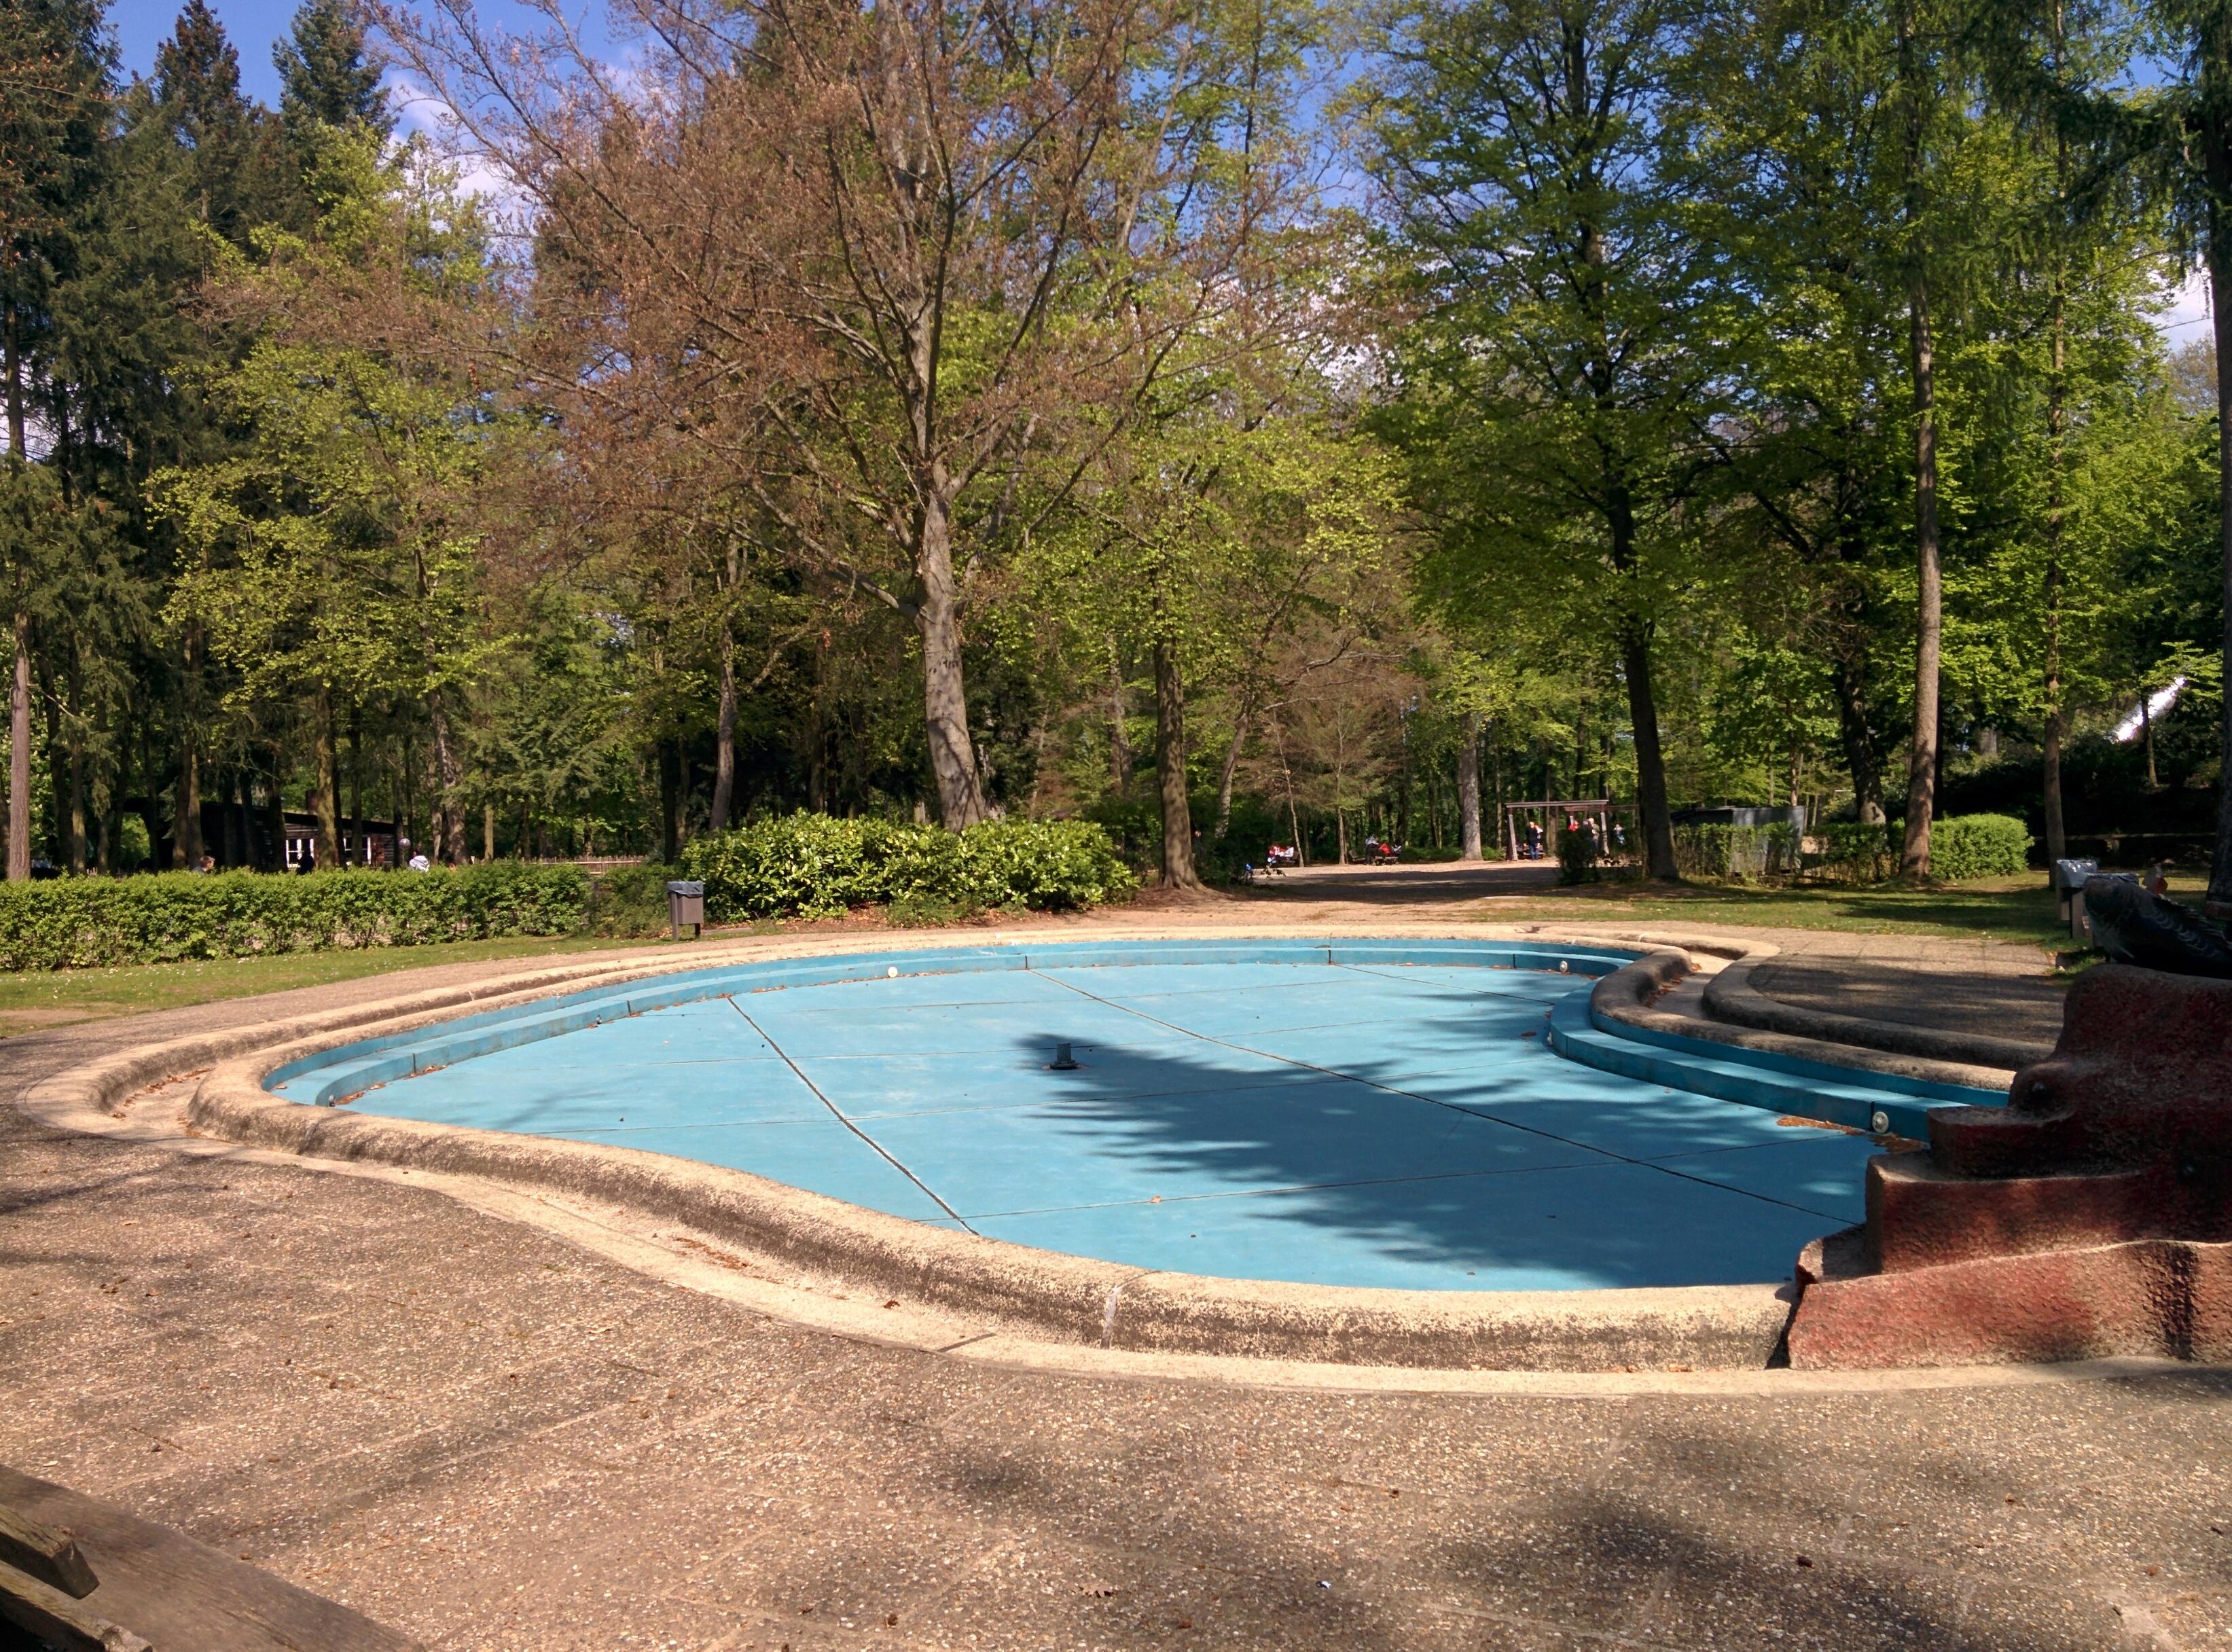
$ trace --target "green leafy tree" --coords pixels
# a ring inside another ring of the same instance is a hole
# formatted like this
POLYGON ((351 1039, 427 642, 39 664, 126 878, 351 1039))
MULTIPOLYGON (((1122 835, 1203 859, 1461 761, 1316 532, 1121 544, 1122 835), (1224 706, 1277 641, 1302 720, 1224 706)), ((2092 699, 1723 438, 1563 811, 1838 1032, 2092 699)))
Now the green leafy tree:
POLYGON ((1547 603, 1603 636, 1625 683, 1649 865, 1653 877, 1676 877, 1662 733, 1654 690, 1653 639, 1690 547, 1683 509, 1716 457, 1703 433, 1722 411, 1721 350, 1741 315, 1714 277, 1718 250, 1702 236, 1684 198, 1679 117, 1697 12, 1664 0, 1592 0, 1580 6, 1529 3, 1407 9, 1394 35, 1386 70, 1369 104, 1377 175, 1395 209, 1393 251, 1408 270, 1418 319, 1401 341, 1398 370, 1405 399, 1388 427, 1412 455, 1422 502, 1444 529, 1432 572, 1499 588, 1502 602, 1547 603))

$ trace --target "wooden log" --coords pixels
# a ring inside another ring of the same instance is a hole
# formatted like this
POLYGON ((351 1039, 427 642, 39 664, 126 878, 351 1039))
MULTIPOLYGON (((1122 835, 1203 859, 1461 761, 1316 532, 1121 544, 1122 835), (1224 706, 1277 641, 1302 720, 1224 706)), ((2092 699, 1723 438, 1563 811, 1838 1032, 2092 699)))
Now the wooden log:
POLYGON ((65 1652, 155 1652, 150 1642, 110 1622, 71 1597, 13 1566, 0 1564, 0 1618, 35 1635, 65 1652))
POLYGON ((0 1565, 11 1566, 75 1598, 82 1599, 96 1587, 98 1580, 68 1532, 31 1519, 0 1503, 0 1565))

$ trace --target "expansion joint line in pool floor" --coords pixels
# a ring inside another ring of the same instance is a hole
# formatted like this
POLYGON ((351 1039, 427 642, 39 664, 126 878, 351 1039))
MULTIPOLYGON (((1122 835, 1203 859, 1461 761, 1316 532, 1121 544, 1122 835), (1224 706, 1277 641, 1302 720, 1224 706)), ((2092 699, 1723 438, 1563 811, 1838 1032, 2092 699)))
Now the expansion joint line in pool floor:
POLYGON ((732 997, 728 1001, 752 1029, 788 1065, 793 1072, 840 1123, 905 1177, 964 1229, 973 1234, 976 1230, 915 1173, 840 1110, 780 1044, 732 997))
MULTIPOLYGON (((1681 1171, 1660 1163, 1622 1154, 1493 1113, 1466 1108, 1354 1073, 1303 1060, 1204 1033, 1094 993, 1047 971, 1035 971, 1048 980, 1097 1003, 1186 1036, 1233 1051, 1276 1061, 1441 1108, 1469 1118, 1497 1124, 1573 1149, 1635 1167, 1654 1170, 1700 1185, 1831 1221, 1843 1220, 1837 1215, 1681 1171)), ((1373 972, 1334 963, 1329 967, 1369 975, 1373 972)))

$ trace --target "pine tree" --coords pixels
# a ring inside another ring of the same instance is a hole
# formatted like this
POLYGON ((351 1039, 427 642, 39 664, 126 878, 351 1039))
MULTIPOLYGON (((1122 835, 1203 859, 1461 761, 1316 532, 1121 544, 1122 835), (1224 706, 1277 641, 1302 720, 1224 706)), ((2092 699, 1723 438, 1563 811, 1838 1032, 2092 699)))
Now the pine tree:
POLYGON ((13 643, 6 876, 13 882, 29 878, 32 625, 61 548, 50 528, 68 507, 48 477, 30 470, 27 419, 52 344, 52 288, 72 262, 72 245, 107 130, 109 62, 100 9, 81 0, 0 0, 0 391, 6 405, 5 486, 12 502, 26 502, 34 492, 48 503, 21 512, 22 531, 10 534, 0 562, 4 565, 13 643))
POLYGON ((282 79, 281 112, 291 134, 311 124, 341 128, 361 122, 385 138, 393 129, 393 119, 380 86, 381 64, 368 54, 362 17, 351 0, 305 0, 292 19, 291 38, 275 46, 274 60, 282 79))
POLYGON ((250 228, 280 216, 284 172, 276 164, 276 129, 264 112, 250 103, 241 88, 237 53, 205 0, 186 0, 171 39, 158 47, 153 80, 156 107, 174 142, 185 156, 191 180, 191 210, 198 220, 234 245, 246 247, 250 228))

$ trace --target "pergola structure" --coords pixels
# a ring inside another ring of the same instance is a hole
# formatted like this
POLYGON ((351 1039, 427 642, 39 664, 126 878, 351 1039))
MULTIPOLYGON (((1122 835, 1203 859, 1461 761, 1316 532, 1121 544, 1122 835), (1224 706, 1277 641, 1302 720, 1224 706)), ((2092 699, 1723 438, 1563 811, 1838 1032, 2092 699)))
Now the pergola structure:
MULTIPOLYGON (((1600 847, 1610 847, 1610 815, 1615 812, 1631 812, 1633 805, 1619 805, 1607 799, 1591 800, 1541 800, 1509 802, 1503 806, 1504 837, 1507 858, 1518 859, 1516 816, 1521 812, 1560 813, 1569 819, 1575 814, 1594 817, 1597 823, 1600 847)), ((1545 845, 1547 852, 1554 852, 1554 839, 1545 845)))

